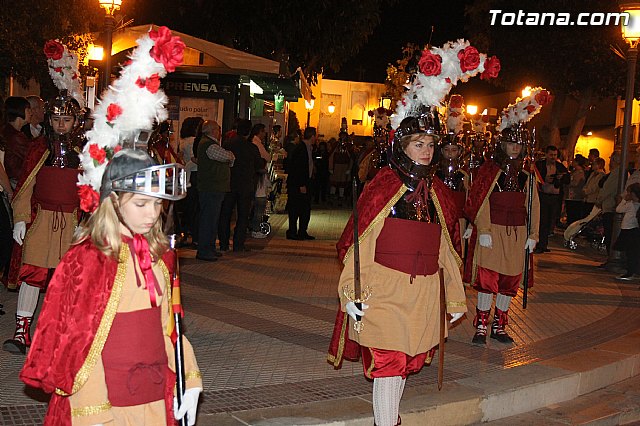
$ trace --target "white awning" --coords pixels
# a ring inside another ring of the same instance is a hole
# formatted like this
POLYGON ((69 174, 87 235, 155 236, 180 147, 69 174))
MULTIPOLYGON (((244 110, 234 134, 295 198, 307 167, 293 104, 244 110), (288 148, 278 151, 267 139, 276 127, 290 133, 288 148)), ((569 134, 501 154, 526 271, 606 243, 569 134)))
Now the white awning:
MULTIPOLYGON (((236 69, 239 73, 261 73, 279 75, 279 63, 275 61, 217 44, 172 30, 173 35, 179 36, 186 45, 183 66, 188 68, 201 67, 208 72, 217 70, 228 73, 236 69)), ((113 33, 112 55, 136 46, 136 40, 148 32, 152 26, 156 30, 158 25, 141 25, 127 28, 113 33)))

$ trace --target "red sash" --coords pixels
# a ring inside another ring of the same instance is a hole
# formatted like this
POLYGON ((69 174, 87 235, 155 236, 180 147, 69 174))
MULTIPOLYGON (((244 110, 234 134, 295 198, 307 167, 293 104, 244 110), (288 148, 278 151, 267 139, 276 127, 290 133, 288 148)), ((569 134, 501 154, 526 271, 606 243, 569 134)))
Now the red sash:
POLYGON ((490 206, 490 215, 492 224, 508 226, 522 226, 526 225, 527 212, 524 205, 525 195, 523 192, 493 192, 490 196, 489 202, 490 206))
POLYGON ((61 168, 49 166, 43 166, 38 172, 33 194, 33 202, 40 205, 43 210, 60 211, 67 213, 73 213, 75 209, 79 207, 79 200, 76 183, 78 178, 79 170, 71 168, 61 168))
POLYGON ((109 400, 113 406, 120 407, 134 406, 165 399, 165 386, 168 362, 161 322, 161 313, 160 306, 143 310, 116 314, 102 353, 104 368, 109 400))
POLYGON ((419 275, 427 276, 435 274, 438 270, 438 265, 441 231, 440 225, 429 223, 387 217, 381 232, 376 241, 375 262, 389 268, 409 274, 412 279, 419 275))

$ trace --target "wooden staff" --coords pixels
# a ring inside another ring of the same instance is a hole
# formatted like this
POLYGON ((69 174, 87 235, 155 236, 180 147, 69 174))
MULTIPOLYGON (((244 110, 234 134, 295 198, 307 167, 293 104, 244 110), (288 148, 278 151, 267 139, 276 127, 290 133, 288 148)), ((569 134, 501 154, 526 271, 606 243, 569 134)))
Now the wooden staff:
POLYGON ((446 323, 447 319, 446 314, 445 288, 444 279, 444 273, 442 268, 439 269, 440 293, 440 305, 439 303, 440 311, 440 335, 438 351, 439 360, 438 361, 438 390, 441 390, 443 385, 444 365, 445 337, 446 323))
MULTIPOLYGON (((527 240, 531 232, 532 207, 535 176, 535 165, 534 156, 536 140, 536 130, 534 126, 532 133, 532 136, 530 145, 529 162, 530 160, 529 171, 528 193, 527 206, 527 240)), ((530 251, 528 245, 525 248, 525 255, 523 275, 523 296, 522 305, 525 310, 527 306, 528 296, 529 266, 530 262, 530 251)))
MULTIPOLYGON (((354 242, 354 250, 353 254, 354 258, 354 303, 359 310, 362 310, 362 305, 361 298, 362 294, 361 290, 360 271, 359 241, 358 218, 357 202, 358 198, 358 185, 356 177, 355 175, 352 180, 352 206, 353 220, 354 242)), ((356 322, 354 326, 355 331, 359 333, 362 329, 361 316, 356 316, 356 322)))

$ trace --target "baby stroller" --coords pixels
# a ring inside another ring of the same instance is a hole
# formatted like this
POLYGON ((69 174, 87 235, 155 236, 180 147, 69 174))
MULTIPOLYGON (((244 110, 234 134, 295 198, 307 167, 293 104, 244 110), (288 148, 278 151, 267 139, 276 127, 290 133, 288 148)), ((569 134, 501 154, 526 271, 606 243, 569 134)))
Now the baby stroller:
POLYGON ((270 215, 273 211, 273 207, 275 203, 277 197, 280 193, 282 188, 282 178, 277 178, 271 187, 271 191, 267 194, 267 205, 261 221, 259 226, 260 228, 260 232, 266 236, 270 234, 271 230, 271 226, 269 222, 270 215))
POLYGON ((275 183, 268 182, 267 190, 269 189, 266 199, 267 199, 267 203, 264 210, 264 214, 262 216, 259 225, 259 232, 262 236, 258 235, 254 235, 254 238, 265 238, 270 234, 271 230, 271 226, 269 222, 270 215, 273 211, 273 207, 276 199, 278 195, 281 190, 282 184, 282 179, 276 179, 275 183))
POLYGON ((604 233, 602 229, 601 216, 601 209, 595 206, 594 206, 588 216, 572 223, 567 227, 564 233, 565 246, 571 250, 577 250, 578 244, 575 240, 576 236, 583 235, 590 241, 593 248, 600 251, 606 251, 606 247, 604 243, 604 233))

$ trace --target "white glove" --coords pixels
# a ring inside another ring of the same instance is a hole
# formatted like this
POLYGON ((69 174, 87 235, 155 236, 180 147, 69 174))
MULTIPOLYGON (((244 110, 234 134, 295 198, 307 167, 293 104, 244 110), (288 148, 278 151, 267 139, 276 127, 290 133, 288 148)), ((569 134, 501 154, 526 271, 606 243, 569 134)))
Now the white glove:
POLYGON ((23 221, 19 221, 14 224, 13 233, 13 238, 20 246, 21 244, 22 246, 26 231, 26 223, 23 221))
POLYGON ((464 234, 462 235, 462 239, 466 239, 465 240, 470 238, 472 234, 472 227, 470 226, 466 228, 464 234))
POLYGON ((178 407, 177 397, 174 397, 174 416, 176 420, 182 419, 186 412, 187 418, 187 422, 188 426, 194 426, 196 422, 196 416, 199 396, 202 391, 202 388, 191 388, 186 390, 182 398, 182 405, 178 407))
POLYGON ((532 252, 534 249, 537 243, 535 240, 528 238, 525 245, 525 250, 529 249, 529 252, 532 252))
POLYGON ((458 313, 453 313, 451 314, 452 318, 450 321, 451 325, 452 324, 459 320, 465 314, 462 312, 458 313))
POLYGON ((481 234, 479 237, 479 242, 480 246, 487 248, 492 248, 492 238, 490 234, 481 234))
POLYGON ((347 314, 355 321, 357 321, 356 315, 361 317, 365 315, 365 314, 364 310, 368 308, 369 307, 367 304, 363 303, 361 304, 362 308, 362 310, 358 309, 353 301, 349 301, 345 306, 347 314))

